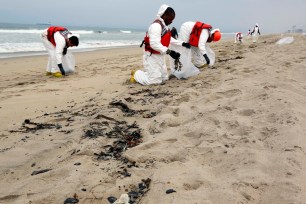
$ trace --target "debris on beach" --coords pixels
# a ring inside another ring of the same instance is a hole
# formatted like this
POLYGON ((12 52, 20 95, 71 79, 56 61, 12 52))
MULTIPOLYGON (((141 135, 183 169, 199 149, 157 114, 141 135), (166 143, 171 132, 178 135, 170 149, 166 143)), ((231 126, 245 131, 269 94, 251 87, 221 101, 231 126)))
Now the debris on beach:
POLYGON ((128 194, 122 194, 119 199, 114 201, 115 202, 111 202, 109 203, 116 204, 130 204, 130 199, 128 194))
POLYGON ((122 111, 128 115, 133 115, 135 114, 135 110, 130 109, 129 107, 120 100, 121 101, 114 101, 109 104, 112 106, 117 107, 122 110, 122 111))
POLYGON ((112 145, 105 145, 104 147, 105 151, 102 151, 98 154, 94 154, 96 155, 98 160, 108 160, 112 158, 119 159, 121 159, 121 156, 124 151, 126 151, 127 148, 131 148, 138 145, 138 144, 142 143, 142 137, 140 133, 140 128, 139 130, 137 125, 136 130, 131 130, 125 129, 125 131, 122 131, 122 129, 113 130, 107 134, 106 135, 110 137, 116 138, 118 139, 114 141, 112 145))
POLYGON ((173 95, 167 91, 164 91, 158 90, 154 92, 154 90, 148 89, 142 89, 142 90, 135 92, 129 94, 132 95, 142 95, 144 97, 151 97, 155 99, 165 97, 163 96, 173 95))
MULTIPOLYGON (((62 135, 72 133, 81 133, 80 137, 82 142, 87 139, 96 139, 99 137, 105 137, 107 143, 102 144, 105 145, 93 155, 96 161, 105 161, 114 160, 111 162, 116 162, 115 169, 111 169, 110 174, 119 176, 118 178, 124 178, 133 176, 128 168, 139 167, 135 162, 123 156, 123 153, 128 149, 136 146, 143 142, 142 131, 137 122, 127 122, 124 117, 135 116, 143 118, 150 118, 156 116, 157 112, 146 110, 133 110, 128 105, 131 101, 135 100, 138 96, 132 97, 124 102, 120 100, 115 100, 103 106, 97 105, 95 101, 91 100, 85 105, 74 110, 68 109, 50 113, 45 113, 35 118, 24 120, 21 127, 10 132, 15 133, 27 133, 45 136, 51 136, 50 129, 62 135), (87 121, 78 129, 69 130, 65 128, 72 123, 77 123, 81 121, 87 121), (123 118, 117 118, 117 115, 113 114, 118 107, 123 113, 123 118), (38 134, 37 131, 43 131, 38 134)), ((138 203, 149 189, 151 179, 143 179, 141 183, 135 185, 131 185, 129 189, 125 189, 126 196, 128 196, 128 204, 138 203)), ((168 94, 152 90, 141 92, 139 96, 145 99, 151 98, 153 100, 168 94), (140 95, 147 95, 144 97, 140 95)), ((69 197, 64 200, 64 204, 75 203, 81 202, 78 197, 69 197)), ((81 147, 75 147, 72 149, 68 149, 69 155, 74 155, 81 151, 81 147)), ((51 169, 34 170, 31 174, 33 176, 53 170, 51 169)), ((109 197, 108 200, 111 203, 118 203, 122 201, 114 197, 109 197)), ((79 167, 82 163, 78 161, 71 164, 79 167)), ((90 190, 84 188, 80 190, 85 192, 90 190)), ((38 165, 32 164, 33 167, 38 165)))
POLYGON ((112 196, 111 196, 106 199, 110 202, 109 203, 113 204, 117 199, 116 197, 112 196))
POLYGON ((53 169, 42 169, 44 170, 33 171, 31 174, 32 176, 35 175, 47 172, 53 169))
MULTIPOLYGON (((94 153, 96 159, 104 161, 113 159, 123 162, 124 166, 129 168, 133 167, 137 167, 135 162, 131 161, 121 155, 128 149, 136 146, 143 142, 140 128, 136 122, 129 124, 125 121, 120 121, 113 118, 104 116, 103 114, 99 116, 95 117, 103 120, 92 122, 85 128, 84 133, 84 138, 96 139, 94 138, 101 137, 112 138, 115 140, 110 144, 104 145, 103 150, 98 153, 94 153)), ((132 176, 126 171, 122 172, 118 172, 122 177, 132 176)))
POLYGON ((8 132, 20 132, 24 133, 33 132, 31 133, 38 131, 38 130, 47 129, 58 129, 62 128, 62 126, 58 124, 40 123, 36 123, 29 120, 31 119, 25 119, 23 123, 22 124, 21 128, 18 129, 20 130, 11 130, 8 132))
POLYGON ((130 202, 131 204, 138 203, 142 198, 149 190, 150 185, 151 181, 151 179, 149 178, 145 179, 142 179, 141 183, 139 183, 137 187, 136 185, 128 194, 130 198, 130 202))
POLYGON ((238 57, 224 59, 219 59, 218 62, 226 62, 230 60, 242 59, 245 57, 240 56, 236 56, 238 57))
POLYGON ((130 177, 131 175, 132 174, 128 172, 126 168, 124 168, 123 171, 119 171, 117 172, 123 176, 121 177, 130 177))
POLYGON ((170 194, 176 192, 174 189, 168 189, 167 191, 166 189, 166 194, 170 194))
POLYGON ((72 204, 77 203, 80 201, 78 199, 72 198, 67 198, 64 202, 64 204, 72 204))
POLYGON ((294 38, 292 37, 285 37, 281 39, 276 42, 276 44, 281 45, 287 44, 291 44, 294 40, 294 38))
POLYGON ((134 204, 139 203, 143 196, 149 191, 149 187, 151 182, 151 179, 149 178, 145 179, 141 179, 143 180, 137 185, 132 185, 130 186, 131 190, 126 194, 122 194, 118 200, 115 197, 111 196, 107 198, 110 203, 113 204, 134 204))
POLYGON ((73 197, 74 198, 69 198, 65 199, 64 204, 71 204, 78 203, 79 202, 78 195, 75 193, 73 197))
POLYGON ((116 107, 120 109, 124 114, 124 116, 130 117, 132 116, 141 114, 148 111, 149 110, 134 110, 130 108, 124 103, 120 100, 118 101, 114 101, 109 104, 113 107, 116 107))

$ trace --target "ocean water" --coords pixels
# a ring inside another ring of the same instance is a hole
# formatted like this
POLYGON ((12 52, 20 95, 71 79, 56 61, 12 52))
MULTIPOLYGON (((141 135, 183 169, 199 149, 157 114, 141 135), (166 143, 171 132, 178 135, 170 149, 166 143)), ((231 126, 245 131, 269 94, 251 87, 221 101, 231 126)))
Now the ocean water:
MULTIPOLYGON (((40 38, 40 32, 52 25, 44 24, 29 25, 23 24, 16 24, 0 23, 0 58, 7 58, 11 57, 22 56, 36 55, 47 54, 40 38)), ((69 48, 70 50, 75 51, 83 51, 90 50, 111 48, 116 47, 129 46, 140 45, 142 41, 146 31, 142 30, 129 29, 93 27, 69 26, 63 26, 73 33, 76 33, 80 35, 80 43, 78 47, 69 48)))
MULTIPOLYGON (((40 32, 52 25, 44 24, 38 24, 34 25, 26 24, 22 24, 0 23, 0 58, 6 58, 22 56, 39 55, 46 54, 46 51, 40 39, 40 32)), ((111 28, 96 27, 68 26, 62 25, 73 33, 76 33, 80 35, 80 42, 78 47, 68 48, 73 52, 94 50, 99 49, 104 49, 116 47, 131 46, 139 46, 141 43, 145 34, 146 30, 111 28)), ((233 37, 235 33, 223 33, 223 38, 233 37)))

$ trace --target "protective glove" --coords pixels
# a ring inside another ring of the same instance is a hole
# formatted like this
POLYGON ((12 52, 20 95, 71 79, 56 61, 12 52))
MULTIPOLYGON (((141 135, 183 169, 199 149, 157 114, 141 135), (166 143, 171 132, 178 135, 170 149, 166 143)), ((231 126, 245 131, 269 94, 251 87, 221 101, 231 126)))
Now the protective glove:
POLYGON ((207 64, 209 65, 210 64, 210 60, 207 55, 208 54, 205 54, 203 55, 205 59, 207 64))
POLYGON ((180 57, 180 53, 176 52, 172 50, 170 50, 168 49, 166 53, 167 54, 168 54, 174 59, 178 59, 180 57))
POLYGON ((63 51, 63 55, 66 55, 67 53, 67 48, 64 48, 63 51))
POLYGON ((58 66, 63 76, 65 75, 65 72, 63 68, 62 64, 58 64, 58 66))
POLYGON ((188 43, 183 42, 182 45, 184 47, 188 49, 192 48, 190 47, 192 46, 188 43))

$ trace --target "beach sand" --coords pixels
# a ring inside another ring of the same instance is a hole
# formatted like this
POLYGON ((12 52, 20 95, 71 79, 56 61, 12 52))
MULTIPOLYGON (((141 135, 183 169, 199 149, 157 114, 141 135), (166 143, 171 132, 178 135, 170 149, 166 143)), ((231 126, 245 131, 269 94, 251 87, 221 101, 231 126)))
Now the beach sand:
POLYGON ((137 204, 184 204, 293 203, 306 203, 306 55, 306 37, 301 35, 294 36, 294 42, 287 45, 275 45, 282 35, 260 36, 258 43, 254 44, 247 40, 241 45, 233 43, 234 39, 230 39, 210 45, 217 55, 215 67, 202 69, 200 74, 185 80, 170 79, 165 85, 144 86, 128 83, 131 69, 142 69, 142 48, 121 48, 82 53, 75 53, 77 72, 64 78, 56 78, 45 76, 46 56, 0 59, 0 132, 0 203, 47 203, 68 203, 67 197, 72 204, 78 199, 79 203, 108 204, 110 195, 119 198, 121 194, 129 193, 137 204))

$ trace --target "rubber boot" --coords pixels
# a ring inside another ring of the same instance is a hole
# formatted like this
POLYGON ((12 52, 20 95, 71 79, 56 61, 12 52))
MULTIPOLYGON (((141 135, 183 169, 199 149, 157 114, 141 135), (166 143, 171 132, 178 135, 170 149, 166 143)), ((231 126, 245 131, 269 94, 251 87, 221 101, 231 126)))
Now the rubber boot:
POLYGON ((62 72, 56 72, 52 74, 54 77, 62 77, 64 76, 60 73, 62 72))
POLYGON ((132 83, 136 83, 136 81, 134 77, 134 75, 136 71, 137 70, 132 70, 131 73, 130 82, 132 83))

